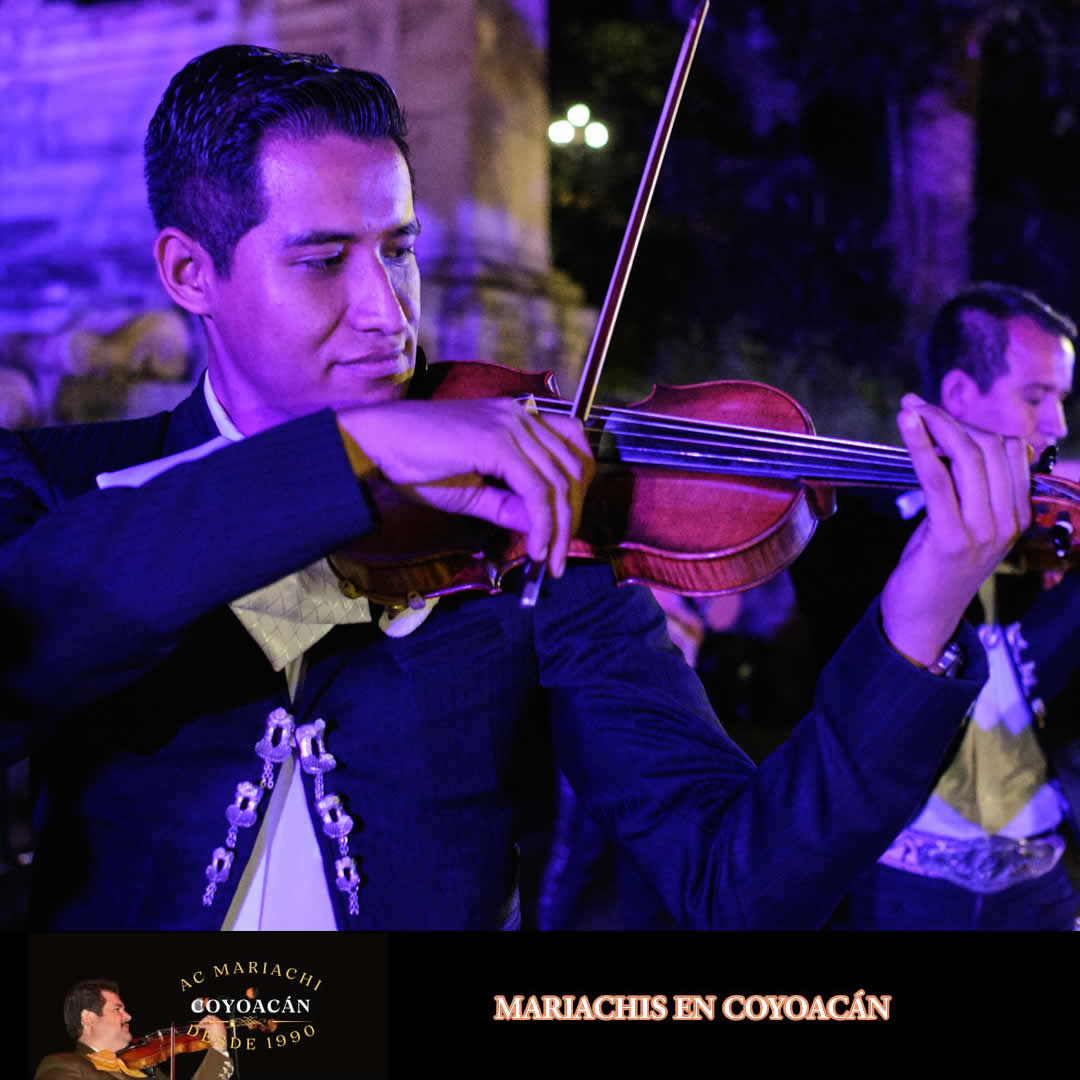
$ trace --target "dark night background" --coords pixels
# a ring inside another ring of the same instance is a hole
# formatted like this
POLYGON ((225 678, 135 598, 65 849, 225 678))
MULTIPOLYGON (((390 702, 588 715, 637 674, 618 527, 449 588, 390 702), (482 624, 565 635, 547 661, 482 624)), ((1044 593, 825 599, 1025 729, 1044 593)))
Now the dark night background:
MULTIPOLYGON (((1074 318, 1080 313, 1080 280, 1076 263, 1079 198, 1074 169, 1080 135, 1080 5, 1073 0, 997 3, 980 0, 917 0, 891 5, 832 0, 803 3, 768 0, 749 4, 712 3, 609 357, 607 379, 624 397, 646 392, 650 384, 745 376, 776 384, 805 404, 821 432, 895 442, 892 413, 902 391, 918 388, 917 349, 933 308, 948 295, 919 287, 943 252, 911 250, 900 222, 911 212, 893 172, 902 139, 925 133, 909 184, 934 214, 930 247, 957 235, 968 247, 966 280, 999 280, 1027 287, 1074 318), (974 162, 949 143, 951 117, 974 117, 974 162), (955 189, 958 164, 974 170, 972 197, 948 203, 932 189, 955 189)), ((549 68, 552 114, 580 99, 612 129, 604 151, 551 149, 554 263, 586 286, 590 304, 601 303, 686 23, 692 0, 630 0, 614 3, 551 0, 549 68)))

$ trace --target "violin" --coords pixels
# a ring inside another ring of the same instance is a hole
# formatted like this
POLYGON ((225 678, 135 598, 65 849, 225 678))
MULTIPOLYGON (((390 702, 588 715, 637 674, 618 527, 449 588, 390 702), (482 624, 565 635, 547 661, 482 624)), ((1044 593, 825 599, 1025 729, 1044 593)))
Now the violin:
MULTIPOLYGON (((173 1026, 157 1030, 135 1040, 116 1054, 128 1067, 136 1069, 149 1069, 181 1053, 209 1050, 211 1045, 203 1031, 193 1024, 181 1030, 173 1026)), ((271 1032, 277 1028, 276 1020, 259 1021, 248 1017, 243 1017, 225 1022, 233 1029, 237 1024, 253 1030, 271 1032)))
MULTIPOLYGON (((838 486, 871 486, 907 490, 920 486, 907 452, 901 448, 818 436, 806 411, 784 391, 759 383, 731 380, 684 386, 657 386, 647 398, 624 408, 595 408, 584 427, 598 466, 569 557, 609 562, 618 584, 638 583, 693 596, 722 595, 758 586, 788 567, 809 543, 818 521, 834 513, 838 486)), ((386 490, 380 532, 355 540, 330 558, 345 593, 393 606, 419 606, 423 599, 468 590, 500 592, 507 573, 527 562, 524 537, 463 515, 447 515, 386 490)), ((543 414, 568 414, 572 405, 557 395, 553 378, 497 365, 462 362, 430 365, 419 377, 418 394, 437 400, 514 395, 543 414)), ((1037 472, 1032 483, 1033 521, 1021 544, 1029 569, 1067 567, 1074 535, 1080 528, 1080 484, 1037 472)))
MULTIPOLYGON (((787 568, 808 543, 819 520, 835 512, 837 485, 917 488, 919 483, 906 450, 816 435, 808 414, 785 392, 756 382, 723 381, 678 387, 657 386, 647 398, 625 408, 592 408, 599 378, 677 110, 709 6, 702 0, 690 20, 573 403, 559 398, 553 377, 490 364, 435 364, 415 375, 410 396, 450 399, 515 396, 541 414, 571 415, 583 423, 598 469, 587 494, 580 528, 568 551, 571 558, 608 561, 617 583, 639 583, 691 596, 721 595, 755 587, 787 568)), ((356 540, 329 558, 345 594, 394 607, 422 607, 425 599, 466 590, 500 592, 508 571, 524 566, 522 605, 535 605, 544 567, 527 559, 523 537, 464 516, 447 514, 410 502, 391 488, 379 494, 382 523, 377 534, 356 540)), ((1024 539, 1038 569, 1060 568, 1067 561, 1080 520, 1080 484, 1039 474, 1033 479, 1033 524, 1024 539)))

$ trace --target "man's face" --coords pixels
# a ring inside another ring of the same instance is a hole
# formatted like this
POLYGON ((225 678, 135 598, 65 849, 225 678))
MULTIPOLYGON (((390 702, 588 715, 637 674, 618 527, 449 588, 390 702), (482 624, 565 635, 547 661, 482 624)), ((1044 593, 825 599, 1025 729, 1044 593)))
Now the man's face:
POLYGON ((1062 403, 1072 389, 1074 358, 1073 347, 1067 338, 1044 330, 1027 316, 1008 319, 1007 371, 998 376, 985 394, 979 393, 972 381, 967 393, 943 399, 946 408, 961 420, 976 427, 1003 435, 1023 437, 1032 445, 1037 459, 1046 448, 1065 436, 1067 431, 1062 403))
POLYGON ((128 1046, 131 1041, 129 1026, 131 1018, 117 994, 107 990, 102 990, 101 994, 104 1000, 101 1016, 85 1008, 81 1014, 83 1029, 82 1041, 97 1050, 111 1050, 116 1052, 128 1046))
POLYGON ((242 237, 235 248, 228 280, 210 272, 209 309, 205 322, 210 349, 210 370, 214 387, 238 429, 247 435, 324 407, 339 409, 402 397, 415 365, 421 287, 413 247, 419 227, 414 214, 409 169, 392 139, 359 139, 334 133, 312 139, 268 138, 260 153, 263 188, 270 208, 265 220, 242 237))

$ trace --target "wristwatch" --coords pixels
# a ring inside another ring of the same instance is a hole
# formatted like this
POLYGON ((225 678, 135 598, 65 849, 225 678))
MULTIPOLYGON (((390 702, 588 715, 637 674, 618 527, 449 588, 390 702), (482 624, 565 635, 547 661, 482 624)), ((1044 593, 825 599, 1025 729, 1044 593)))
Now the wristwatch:
POLYGON ((966 652, 962 644, 958 640, 954 639, 947 644, 939 657, 925 669, 931 674, 946 677, 953 677, 959 674, 966 662, 966 652))

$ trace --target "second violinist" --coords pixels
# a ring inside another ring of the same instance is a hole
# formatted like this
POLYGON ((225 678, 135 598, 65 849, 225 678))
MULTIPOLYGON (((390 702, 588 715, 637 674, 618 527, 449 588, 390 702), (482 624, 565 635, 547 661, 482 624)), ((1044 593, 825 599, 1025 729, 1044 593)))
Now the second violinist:
MULTIPOLYGON (((1080 898, 1066 871, 1066 842, 1080 824, 1080 745, 1075 726, 1076 708, 1056 699, 1076 674, 1080 629, 1080 574, 1057 569, 1032 573, 1015 558, 1003 564, 983 586, 968 615, 991 657, 991 675, 972 709, 971 720, 946 759, 931 795, 860 877, 829 925, 845 929, 898 930, 1072 930, 1080 898)), ((1038 456, 1067 435, 1063 404, 1073 386, 1076 324, 1030 293, 1009 285, 981 282, 962 290, 940 308, 929 329, 924 356, 925 392, 953 416, 990 432, 1024 437, 1038 456)), ((917 491, 893 500, 894 492, 841 492, 841 512, 824 524, 791 574, 822 663, 844 637, 882 581, 919 521, 917 491)))
POLYGON ((405 397, 419 360, 420 284, 414 249, 420 232, 403 113, 384 79, 316 57, 232 44, 196 58, 172 79, 146 135, 146 176, 158 229, 153 254, 168 296, 203 322, 210 364, 193 395, 174 411, 139 421, 4 434, 0 446, 0 600, 17 645, 2 662, 4 744, 35 755, 43 792, 31 908, 39 927, 57 929, 512 929, 531 924, 519 891, 518 840, 557 763, 587 809, 652 881, 678 925, 701 928, 819 928, 856 874, 877 857, 917 805, 987 672, 982 648, 961 615, 1030 518, 1027 446, 965 430, 941 410, 912 399, 900 414, 901 431, 927 496, 927 520, 876 600, 821 677, 814 711, 758 770, 718 725, 699 683, 667 636, 663 614, 646 589, 614 586, 606 565, 566 563, 593 466, 581 426, 569 418, 540 419, 509 400, 421 401, 405 397), (524 533, 530 557, 549 569, 537 606, 522 608, 512 579, 502 595, 444 599, 397 615, 343 595, 325 558, 355 537, 378 532, 387 491, 524 533))

